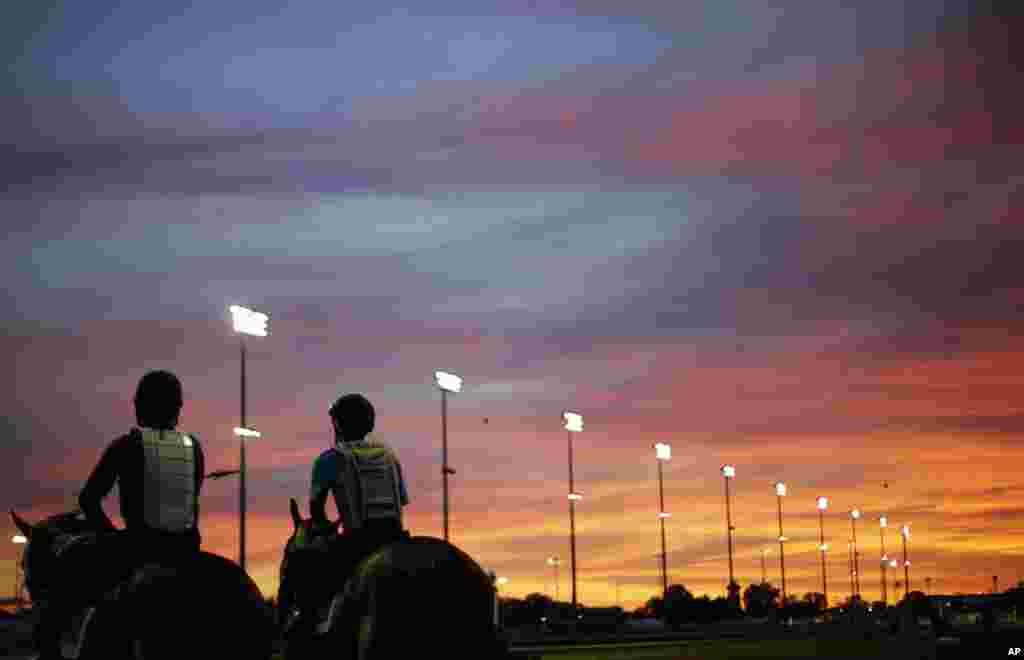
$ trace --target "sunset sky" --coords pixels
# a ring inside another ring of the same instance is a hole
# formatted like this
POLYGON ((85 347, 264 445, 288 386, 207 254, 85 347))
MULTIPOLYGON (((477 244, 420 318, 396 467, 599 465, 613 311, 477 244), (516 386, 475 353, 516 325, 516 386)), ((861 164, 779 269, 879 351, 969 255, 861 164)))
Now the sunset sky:
MULTIPOLYGON (((768 579, 778 582, 774 481, 786 481, 787 586, 792 594, 821 589, 815 497, 826 494, 830 600, 848 596, 849 509, 859 506, 862 592, 879 597, 879 513, 889 515, 887 550, 899 552, 898 526, 909 523, 912 587, 975 592, 1024 580, 1024 221, 1024 105, 1019 21, 990 3, 959 0, 742 2, 443 0, 403 7, 390 2, 63 2, 18 3, 0 29, 0 193, 0 357, 4 362, 0 495, 32 520, 70 508, 105 445, 135 424, 131 398, 145 370, 171 368, 186 388, 181 428, 202 438, 211 470, 238 466, 239 355, 226 307, 240 303, 270 314, 270 337, 249 341, 249 423, 264 434, 249 449, 249 571, 269 596, 289 529, 288 496, 306 503, 312 460, 333 441, 326 409, 343 392, 363 392, 378 408, 376 437, 397 449, 408 481, 407 527, 415 534, 441 536, 440 397, 431 376, 438 368, 462 375, 466 389, 448 400, 452 541, 508 580, 505 595, 555 590, 547 556, 561 555, 560 596, 570 594, 565 408, 584 414, 586 430, 574 437, 579 597, 585 604, 637 606, 660 590, 657 471, 653 443, 674 446, 665 474, 670 581, 713 596, 724 593, 728 573, 722 463, 734 463, 735 576, 744 585, 760 579, 760 548, 770 545, 768 579)), ((225 478, 204 487, 201 522, 205 549, 237 559, 237 481, 225 478)), ((15 545, 0 550, 0 584, 13 584, 15 545)))

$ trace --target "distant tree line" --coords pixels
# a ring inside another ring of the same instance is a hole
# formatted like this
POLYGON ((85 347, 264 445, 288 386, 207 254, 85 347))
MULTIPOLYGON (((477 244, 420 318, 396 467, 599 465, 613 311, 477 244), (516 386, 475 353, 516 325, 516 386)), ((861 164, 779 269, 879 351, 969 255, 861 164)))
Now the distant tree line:
POLYGON ((748 617, 755 618, 810 618, 825 610, 825 599, 822 593, 806 592, 801 598, 790 597, 781 603, 780 590, 766 582, 750 584, 742 592, 741 598, 735 597, 739 592, 739 585, 734 584, 731 598, 720 596, 712 599, 708 595, 696 597, 682 585, 674 584, 669 587, 665 598, 655 597, 649 599, 643 610, 648 615, 663 620, 670 625, 693 623, 712 623, 748 617))
POLYGON ((621 607, 589 607, 581 605, 574 611, 572 603, 555 601, 545 594, 531 593, 523 599, 511 598, 500 598, 500 613, 501 625, 505 627, 515 627, 545 625, 553 629, 563 627, 569 622, 576 621, 578 627, 585 629, 603 629, 614 630, 626 620, 627 615, 621 607))
POLYGON ((560 623, 575 620, 584 627, 596 627, 602 625, 620 625, 628 619, 657 618, 671 625, 691 623, 704 624, 753 617, 810 618, 824 610, 824 595, 811 592, 798 599, 790 597, 785 604, 780 603, 780 591, 768 583, 750 584, 740 595, 739 585, 734 585, 733 598, 701 596, 697 598, 681 584, 670 585, 664 599, 660 596, 649 599, 644 606, 628 613, 619 607, 598 608, 582 606, 574 613, 571 603, 555 601, 545 594, 532 593, 523 598, 500 598, 500 614, 502 625, 508 627, 545 624, 556 626, 560 623))

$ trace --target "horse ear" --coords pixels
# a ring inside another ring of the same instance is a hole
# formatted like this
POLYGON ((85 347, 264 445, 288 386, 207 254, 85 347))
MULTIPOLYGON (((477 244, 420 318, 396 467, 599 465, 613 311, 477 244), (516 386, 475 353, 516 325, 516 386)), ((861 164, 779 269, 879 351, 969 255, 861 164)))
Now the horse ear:
POLYGON ((31 538, 33 530, 33 526, 22 518, 11 508, 10 514, 14 523, 21 533, 27 538, 31 538))
POLYGON ((298 530, 302 525, 302 518, 300 514, 297 502, 294 498, 290 498, 290 512, 293 522, 295 529, 298 530))

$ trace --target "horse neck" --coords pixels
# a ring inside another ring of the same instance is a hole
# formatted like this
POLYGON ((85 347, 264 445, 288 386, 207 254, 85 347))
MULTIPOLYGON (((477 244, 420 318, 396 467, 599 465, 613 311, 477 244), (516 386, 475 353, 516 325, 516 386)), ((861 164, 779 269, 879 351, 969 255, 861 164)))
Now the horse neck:
POLYGON ((56 554, 59 549, 58 538, 99 531, 88 521, 77 518, 76 512, 68 512, 48 517, 35 526, 35 530, 26 549, 26 557, 30 557, 36 565, 33 572, 38 573, 42 563, 44 574, 57 559, 56 554), (45 538, 45 546, 40 544, 45 538))

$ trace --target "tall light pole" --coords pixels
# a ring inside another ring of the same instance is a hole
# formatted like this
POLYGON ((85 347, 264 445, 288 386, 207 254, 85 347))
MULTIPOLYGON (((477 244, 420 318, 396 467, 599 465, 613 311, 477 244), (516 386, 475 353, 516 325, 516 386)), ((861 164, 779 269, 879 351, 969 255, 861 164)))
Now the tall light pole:
POLYGON ((557 602, 559 597, 559 581, 558 568, 561 562, 558 556, 552 556, 547 559, 548 565, 553 567, 554 571, 555 590, 555 602, 557 602))
POLYGON ((568 495, 570 519, 571 567, 572 585, 572 600, 574 621, 578 615, 577 611, 578 605, 577 595, 576 564, 575 519, 575 502, 581 500, 583 496, 575 491, 574 486, 572 434, 583 431, 583 417, 577 413, 570 411, 563 412, 564 427, 567 431, 568 447, 569 481, 569 491, 568 495))
MULTIPOLYGON (((21 591, 19 583, 19 569, 20 557, 15 557, 14 584, 14 593, 15 607, 16 609, 20 608, 21 598, 21 591)), ((24 546, 28 539, 23 535, 19 534, 12 537, 12 541, 14 544, 24 546)))
POLYGON ((240 446, 240 468, 237 472, 239 476, 240 517, 239 564, 244 572, 246 553, 246 508, 247 493, 245 484, 246 466, 245 452, 248 438, 261 438, 261 432, 244 427, 234 427, 233 432, 239 438, 240 446))
POLYGON ((879 517, 880 543, 882 553, 881 558, 881 582, 882 588, 881 593, 883 602, 887 605, 887 579, 886 572, 888 561, 889 561, 885 550, 885 540, 884 535, 887 524, 887 517, 883 515, 879 517))
POLYGON ((785 605, 786 601, 786 584, 785 573, 784 550, 784 542, 787 540, 783 533, 782 520, 782 499, 787 493, 787 488, 784 482, 777 482, 775 486, 778 508, 778 526, 779 534, 778 538, 780 555, 780 562, 782 589, 782 604, 785 605))
POLYGON ((854 546, 851 538, 848 542, 848 574, 850 581, 850 599, 852 604, 853 599, 856 594, 854 563, 853 558, 854 546))
MULTIPOLYGON (((900 563, 893 559, 889 561, 889 568, 899 568, 899 564, 900 563)), ((895 598, 896 593, 899 589, 899 580, 896 580, 896 584, 893 590, 893 597, 895 598)), ((899 575, 899 573, 896 574, 899 575)))
POLYGON ((910 534, 910 530, 909 525, 904 524, 901 531, 903 551, 903 560, 905 575, 904 585, 905 599, 909 592, 909 569, 910 563, 907 557, 907 544, 910 534))
POLYGON ((828 609, 827 586, 826 554, 828 547, 824 540, 823 527, 823 515, 828 506, 828 499, 822 496, 817 498, 817 506, 819 513, 820 544, 819 546, 821 557, 821 562, 823 586, 823 595, 825 608, 828 609))
POLYGON ((854 593, 859 599, 860 593, 858 547, 856 533, 856 521, 860 518, 861 514, 860 510, 856 508, 850 512, 851 519, 852 541, 852 572, 854 593))
POLYGON ((663 463, 671 459, 671 449, 670 445, 663 443, 655 444, 659 483, 659 517, 661 536, 661 556, 663 591, 663 599, 667 598, 667 589, 668 585, 667 576, 666 542, 665 525, 665 520, 670 514, 665 511, 663 488, 663 471, 662 467, 663 463))
POLYGON ((248 429, 246 418, 246 335, 267 337, 268 315, 236 305, 232 305, 228 308, 232 316, 233 328, 239 335, 241 360, 240 379, 240 427, 236 427, 235 432, 240 438, 239 514, 240 518, 239 553, 239 564, 244 572, 246 563, 246 438, 260 435, 248 429))
POLYGON ((435 380, 441 391, 442 450, 443 511, 443 533, 445 542, 449 541, 449 497, 448 476, 456 473, 448 466, 447 455, 447 392, 457 393, 461 391, 462 379, 456 375, 446 372, 436 371, 435 380))
POLYGON ((732 465, 723 465, 721 471, 725 484, 727 533, 728 551, 729 573, 729 584, 727 590, 727 595, 731 600, 734 581, 733 548, 732 534, 734 529, 731 519, 731 513, 730 490, 729 483, 731 479, 735 478, 735 467, 732 465))

